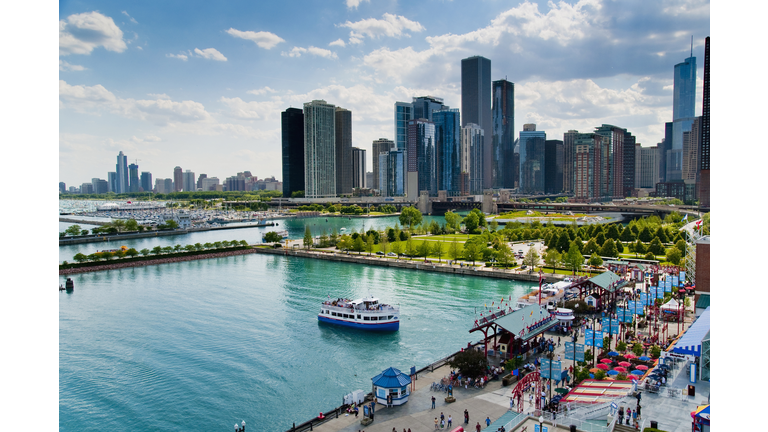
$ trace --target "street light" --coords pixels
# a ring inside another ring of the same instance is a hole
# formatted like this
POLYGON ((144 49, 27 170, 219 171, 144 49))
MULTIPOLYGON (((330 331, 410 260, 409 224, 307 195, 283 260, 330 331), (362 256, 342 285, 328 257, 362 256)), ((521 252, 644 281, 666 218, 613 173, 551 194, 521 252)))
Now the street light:
POLYGON ((539 432, 543 432, 543 422, 544 420, 543 415, 540 415, 538 421, 539 419, 539 432))

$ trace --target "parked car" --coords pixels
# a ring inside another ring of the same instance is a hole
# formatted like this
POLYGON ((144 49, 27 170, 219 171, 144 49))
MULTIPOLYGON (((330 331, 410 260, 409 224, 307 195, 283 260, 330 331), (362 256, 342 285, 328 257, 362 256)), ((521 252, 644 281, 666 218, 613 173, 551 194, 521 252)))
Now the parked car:
POLYGON ((523 270, 527 269, 527 265, 523 264, 521 267, 522 271, 523 270))
POLYGON ((381 251, 377 251, 376 254, 377 255, 382 255, 383 257, 384 253, 384 252, 381 251))
POLYGON ((385 255, 391 257, 395 257, 398 255, 392 252, 390 252, 385 255))

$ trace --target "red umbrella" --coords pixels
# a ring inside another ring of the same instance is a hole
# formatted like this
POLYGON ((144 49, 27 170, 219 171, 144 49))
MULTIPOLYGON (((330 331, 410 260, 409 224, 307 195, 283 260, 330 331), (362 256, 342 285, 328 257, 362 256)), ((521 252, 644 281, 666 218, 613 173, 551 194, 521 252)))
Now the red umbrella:
POLYGON ((641 370, 643 371, 648 370, 648 366, 644 365, 640 365, 636 366, 636 369, 641 370))
POLYGON ((621 373, 625 373, 628 371, 623 367, 617 367, 613 369, 616 371, 621 373))
POLYGON ((639 377, 635 375, 631 375, 631 373, 628 377, 633 380, 639 380, 639 377))
POLYGON ((605 359, 601 359, 600 362, 603 363, 608 364, 606 363, 611 363, 612 361, 611 359, 603 358, 605 359))
POLYGON ((638 357, 633 354, 627 354, 623 357, 630 359, 633 359, 638 357))
POLYGON ((623 362, 619 362, 619 366, 620 365, 624 367, 630 367, 632 364, 630 362, 622 361, 623 362))
POLYGON ((606 371, 610 369, 606 364, 599 364, 595 366, 600 369, 601 369, 606 371))

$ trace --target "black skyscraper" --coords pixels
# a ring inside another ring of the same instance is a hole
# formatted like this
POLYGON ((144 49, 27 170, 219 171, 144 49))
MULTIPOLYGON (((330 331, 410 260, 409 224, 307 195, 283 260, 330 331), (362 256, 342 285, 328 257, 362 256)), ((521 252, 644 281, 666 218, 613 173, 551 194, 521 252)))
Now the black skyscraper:
POLYGON ((289 108, 281 114, 282 136, 283 191, 283 197, 291 197, 292 193, 298 191, 303 191, 305 187, 304 146, 304 117, 302 109, 294 108, 289 108))
POLYGON ((550 194, 558 194, 563 192, 563 153, 564 145, 562 140, 545 140, 544 170, 544 192, 550 194))
MULTIPOLYGON (((462 127, 470 123, 479 124, 483 129, 487 142, 492 142, 491 94, 491 61, 485 57, 476 56, 463 59, 461 64, 462 78, 461 123, 462 127)), ((493 184, 492 155, 492 145, 485 145, 483 151, 483 188, 491 188, 493 184)))
POLYGON ((492 179, 494 188, 515 188, 515 182, 514 173, 512 169, 515 136, 514 129, 514 84, 506 80, 498 80, 492 82, 492 99, 493 103, 492 110, 493 121, 492 146, 492 179))

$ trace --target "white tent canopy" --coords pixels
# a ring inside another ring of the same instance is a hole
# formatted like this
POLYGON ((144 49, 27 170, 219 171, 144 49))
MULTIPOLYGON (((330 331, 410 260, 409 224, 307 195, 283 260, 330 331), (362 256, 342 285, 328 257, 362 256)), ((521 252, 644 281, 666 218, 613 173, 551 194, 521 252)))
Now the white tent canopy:
POLYGON ((662 311, 663 310, 669 310, 678 311, 680 307, 679 303, 674 299, 674 298, 669 301, 661 306, 662 311))

